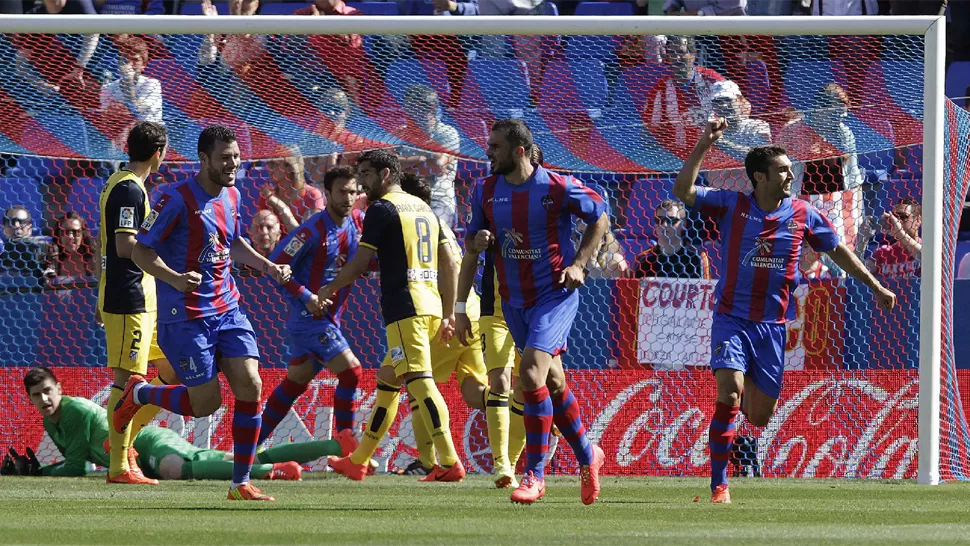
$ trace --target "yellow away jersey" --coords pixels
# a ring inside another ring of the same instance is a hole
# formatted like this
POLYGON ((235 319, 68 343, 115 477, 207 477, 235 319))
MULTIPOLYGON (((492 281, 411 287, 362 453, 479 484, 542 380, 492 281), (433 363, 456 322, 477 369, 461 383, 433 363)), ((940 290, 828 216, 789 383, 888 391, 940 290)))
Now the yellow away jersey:
POLYGON ((150 206, 147 192, 140 179, 131 171, 121 170, 112 175, 105 184, 100 197, 100 227, 99 232, 102 270, 99 282, 99 308, 104 312, 118 314, 134 314, 157 311, 155 279, 141 270, 132 260, 118 256, 114 237, 118 233, 136 234, 150 206))

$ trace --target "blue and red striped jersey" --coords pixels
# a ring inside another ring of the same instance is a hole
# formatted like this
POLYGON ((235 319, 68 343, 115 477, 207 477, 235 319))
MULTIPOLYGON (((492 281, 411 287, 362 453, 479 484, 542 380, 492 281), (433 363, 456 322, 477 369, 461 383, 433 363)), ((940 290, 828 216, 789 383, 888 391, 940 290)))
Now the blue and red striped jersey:
POLYGON ((788 320, 788 310, 792 295, 800 280, 798 264, 803 243, 808 242, 817 252, 827 252, 835 249, 839 243, 838 235, 828 219, 816 208, 805 200, 786 198, 776 210, 767 213, 758 206, 753 195, 730 191, 698 187, 693 209, 718 220, 721 237, 721 276, 716 286, 717 312, 731 315, 755 322, 784 323, 788 320))
POLYGON ((152 248, 169 267, 177 272, 200 272, 203 281, 193 292, 183 293, 157 278, 158 323, 173 323, 221 314, 238 306, 239 294, 231 270, 230 246, 242 233, 239 211, 240 194, 236 188, 223 188, 218 196, 212 197, 193 179, 171 185, 158 200, 143 222, 135 240, 152 248))
MULTIPOLYGON (((305 304, 319 289, 332 281, 339 273, 342 267, 355 255, 363 228, 364 213, 355 208, 340 225, 336 224, 327 211, 319 212, 311 217, 295 231, 284 238, 270 255, 270 260, 278 264, 289 264, 292 270, 291 280, 282 287, 290 309, 287 326, 292 329, 309 328, 317 319, 307 309, 305 304)), ((328 310, 327 316, 338 326, 350 290, 350 285, 337 292, 334 303, 328 310)))
POLYGON ((601 196, 574 178, 557 174, 536 165, 534 174, 525 183, 518 186, 508 183, 503 175, 494 175, 476 182, 472 200, 472 219, 467 231, 471 236, 483 228, 491 231, 496 238, 495 265, 499 280, 499 289, 502 299, 513 307, 527 308, 548 297, 566 294, 567 290, 558 281, 558 274, 572 263, 576 251, 571 240, 574 215, 589 224, 596 222, 606 210, 606 205, 601 196))

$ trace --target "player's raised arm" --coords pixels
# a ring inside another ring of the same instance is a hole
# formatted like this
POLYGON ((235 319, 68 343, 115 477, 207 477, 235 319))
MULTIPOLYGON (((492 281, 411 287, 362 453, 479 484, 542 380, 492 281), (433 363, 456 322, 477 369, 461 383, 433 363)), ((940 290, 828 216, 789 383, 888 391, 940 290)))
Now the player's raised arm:
POLYGON ((827 252, 830 258, 843 270, 855 279, 865 284, 872 292, 881 308, 888 311, 894 307, 896 302, 896 295, 880 283, 856 255, 845 244, 840 242, 834 250, 827 252))
POLYGON ((694 206, 696 193, 695 182, 699 174, 704 158, 713 145, 723 134, 727 126, 727 122, 721 118, 708 122, 704 132, 679 172, 673 188, 674 195, 690 208, 694 206))

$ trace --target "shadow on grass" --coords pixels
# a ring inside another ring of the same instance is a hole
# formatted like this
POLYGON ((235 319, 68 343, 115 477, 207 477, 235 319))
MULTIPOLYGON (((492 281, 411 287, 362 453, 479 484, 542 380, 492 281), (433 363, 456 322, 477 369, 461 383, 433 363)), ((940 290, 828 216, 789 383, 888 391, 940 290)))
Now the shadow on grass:
POLYGON ((133 507, 125 506, 124 510, 129 512, 142 511, 150 511, 154 512, 165 511, 210 511, 223 512, 254 510, 281 512, 346 512, 350 513, 365 512, 393 512, 398 510, 391 508, 361 508, 345 507, 323 506, 319 507, 305 506, 288 507, 270 503, 255 503, 239 504, 232 506, 190 506, 168 507, 133 507))

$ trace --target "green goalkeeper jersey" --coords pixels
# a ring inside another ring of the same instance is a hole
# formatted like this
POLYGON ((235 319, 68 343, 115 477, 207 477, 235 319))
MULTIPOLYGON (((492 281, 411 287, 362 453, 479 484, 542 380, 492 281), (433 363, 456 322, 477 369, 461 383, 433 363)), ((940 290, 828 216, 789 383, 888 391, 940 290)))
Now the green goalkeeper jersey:
POLYGON ((44 428, 64 458, 61 462, 46 466, 41 469, 43 475, 54 476, 83 476, 86 472, 86 463, 90 461, 104 467, 109 467, 109 458, 104 449, 104 444, 108 437, 108 427, 106 410, 90 400, 63 395, 60 406, 60 420, 56 424, 47 418, 43 420, 44 428))

